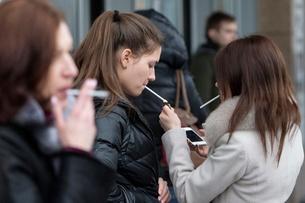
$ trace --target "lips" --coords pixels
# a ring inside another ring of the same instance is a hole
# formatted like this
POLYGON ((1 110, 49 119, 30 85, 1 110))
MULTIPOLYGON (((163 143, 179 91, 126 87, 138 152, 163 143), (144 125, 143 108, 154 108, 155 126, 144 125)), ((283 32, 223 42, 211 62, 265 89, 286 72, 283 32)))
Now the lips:
POLYGON ((66 98, 67 96, 67 91, 73 87, 71 86, 66 86, 64 87, 59 89, 56 93, 57 96, 61 98, 66 98))

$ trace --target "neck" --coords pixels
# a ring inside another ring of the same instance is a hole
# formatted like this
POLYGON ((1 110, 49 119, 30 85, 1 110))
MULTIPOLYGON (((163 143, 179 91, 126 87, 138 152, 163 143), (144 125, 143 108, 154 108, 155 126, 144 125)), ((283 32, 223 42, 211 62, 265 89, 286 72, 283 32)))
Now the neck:
POLYGON ((208 39, 207 43, 206 43, 209 47, 217 50, 221 48, 221 46, 215 42, 210 39, 208 39))

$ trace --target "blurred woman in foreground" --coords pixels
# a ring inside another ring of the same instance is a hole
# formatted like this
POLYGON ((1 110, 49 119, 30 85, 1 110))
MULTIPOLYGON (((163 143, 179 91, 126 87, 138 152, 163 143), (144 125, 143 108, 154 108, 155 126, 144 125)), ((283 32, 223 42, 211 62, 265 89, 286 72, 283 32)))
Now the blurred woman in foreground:
POLYGON ((78 72, 69 52, 72 47, 72 39, 66 23, 61 15, 45 1, 39 0, 11 0, 0 4, 0 22, 1 26, 0 39, 0 134, 0 202, 104 202, 108 195, 108 189, 114 178, 113 171, 92 157, 90 153, 95 136, 96 130, 94 123, 94 114, 92 98, 88 95, 96 86, 96 80, 89 80, 83 85, 79 96, 69 115, 64 118, 63 113, 67 100, 67 90, 72 87, 72 83, 78 72))

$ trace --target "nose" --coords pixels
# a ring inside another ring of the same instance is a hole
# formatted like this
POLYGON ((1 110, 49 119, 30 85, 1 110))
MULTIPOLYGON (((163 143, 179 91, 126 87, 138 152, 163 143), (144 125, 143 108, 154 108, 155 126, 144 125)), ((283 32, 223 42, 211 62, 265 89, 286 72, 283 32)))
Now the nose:
POLYGON ((155 69, 154 68, 150 68, 149 70, 149 74, 148 79, 150 81, 154 81, 155 79, 155 69))

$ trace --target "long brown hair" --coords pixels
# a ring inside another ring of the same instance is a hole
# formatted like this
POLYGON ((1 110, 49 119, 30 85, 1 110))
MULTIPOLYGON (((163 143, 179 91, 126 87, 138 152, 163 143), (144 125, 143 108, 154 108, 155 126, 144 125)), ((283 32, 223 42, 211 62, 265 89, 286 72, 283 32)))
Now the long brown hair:
POLYGON ((0 23, 1 27, 0 38, 0 99, 0 122, 5 122, 12 118, 26 101, 29 96, 40 95, 39 91, 40 84, 47 76, 50 65, 55 55, 56 43, 56 34, 61 20, 63 20, 63 16, 44 0, 12 0, 0 4, 0 23))
POLYGON ((99 87, 107 90, 111 93, 110 97, 105 104, 105 110, 108 111, 121 99, 128 100, 121 87, 120 84, 116 68, 118 59, 116 55, 117 51, 121 48, 129 48, 137 56, 152 52, 162 43, 162 36, 160 32, 149 20, 144 17, 134 13, 123 13, 108 11, 106 11, 99 16, 95 21, 86 37, 75 54, 74 58, 79 70, 79 74, 75 82, 78 87, 88 78, 93 78, 97 79, 99 87))
POLYGON ((293 130, 294 124, 300 125, 300 113, 293 94, 293 85, 287 71, 287 67, 285 61, 281 52, 274 42, 270 39, 263 36, 256 35, 240 39, 232 42, 217 54, 215 60, 215 67, 217 84, 221 94, 224 99, 239 95, 240 98, 236 107, 230 120, 229 127, 230 137, 239 124, 247 114, 252 107, 255 111, 255 124, 260 136, 261 141, 263 145, 265 154, 267 154, 267 145, 266 139, 269 139, 273 150, 273 144, 275 139, 279 139, 279 144, 277 156, 278 164, 280 159, 286 134, 293 130))

